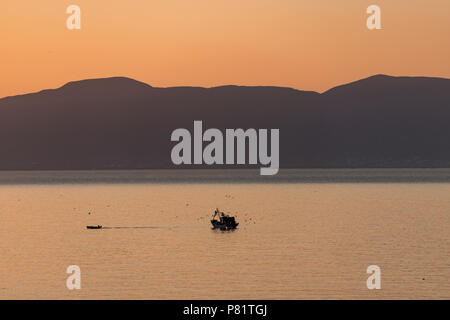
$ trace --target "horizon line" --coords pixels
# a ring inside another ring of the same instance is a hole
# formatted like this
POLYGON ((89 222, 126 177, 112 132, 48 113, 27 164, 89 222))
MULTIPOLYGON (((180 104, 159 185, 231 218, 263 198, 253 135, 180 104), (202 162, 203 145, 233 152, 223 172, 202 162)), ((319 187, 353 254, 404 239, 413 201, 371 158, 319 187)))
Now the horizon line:
POLYGON ((145 82, 126 76, 117 76, 94 78, 88 78, 77 80, 69 81, 58 87, 54 88, 48 88, 37 91, 6 96, 0 97, 0 100, 33 94, 38 94, 43 92, 48 91, 58 90, 68 85, 82 82, 87 81, 103 80, 116 79, 125 79, 134 81, 141 84, 146 85, 150 88, 159 89, 184 88, 215 89, 213 88, 229 87, 266 88, 283 88, 303 92, 315 93, 320 95, 328 92, 336 88, 352 84, 361 81, 377 77, 394 78, 422 78, 433 79, 450 80, 450 78, 443 77, 429 76, 394 76, 386 74, 379 73, 370 76, 361 78, 345 83, 336 85, 332 87, 321 92, 312 90, 304 90, 292 87, 287 86, 267 85, 244 85, 226 84, 207 87, 208 86, 193 86, 189 85, 167 86, 155 87, 145 82))

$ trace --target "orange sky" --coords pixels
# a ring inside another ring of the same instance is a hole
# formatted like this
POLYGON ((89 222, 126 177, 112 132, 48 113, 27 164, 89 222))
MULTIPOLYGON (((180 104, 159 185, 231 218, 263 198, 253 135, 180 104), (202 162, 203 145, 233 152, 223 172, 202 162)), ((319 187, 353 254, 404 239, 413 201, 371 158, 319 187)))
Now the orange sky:
POLYGON ((394 75, 416 75, 450 77, 450 0, 203 0, 72 0, 0 1, 0 97, 58 87, 69 81, 95 77, 128 76, 155 86, 175 86, 180 85, 211 86, 228 84, 289 86, 300 89, 322 91, 336 85, 379 73, 394 75), (82 13, 82 30, 71 30, 66 29, 66 7, 71 4, 80 5, 82 13), (382 30, 369 31, 366 27, 366 9, 371 3, 381 6, 382 30))

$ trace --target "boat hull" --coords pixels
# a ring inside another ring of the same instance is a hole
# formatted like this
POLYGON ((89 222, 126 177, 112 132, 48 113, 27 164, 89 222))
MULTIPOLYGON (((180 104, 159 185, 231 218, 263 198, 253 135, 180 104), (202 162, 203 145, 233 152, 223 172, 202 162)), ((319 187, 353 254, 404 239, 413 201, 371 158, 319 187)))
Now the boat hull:
POLYGON ((102 226, 98 225, 99 226, 88 226, 85 228, 90 229, 102 229, 102 226))
POLYGON ((211 223, 213 227, 213 229, 219 229, 223 231, 232 230, 236 229, 239 224, 240 223, 234 223, 232 224, 228 223, 224 223, 217 220, 211 220, 211 223))

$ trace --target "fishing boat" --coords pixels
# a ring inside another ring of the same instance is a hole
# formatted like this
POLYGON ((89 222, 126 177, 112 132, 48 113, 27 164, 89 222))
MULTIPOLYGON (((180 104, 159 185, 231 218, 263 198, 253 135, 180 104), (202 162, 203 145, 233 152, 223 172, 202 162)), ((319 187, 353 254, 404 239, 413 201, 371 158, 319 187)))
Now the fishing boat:
POLYGON ((86 226, 87 229, 102 229, 102 226, 100 225, 96 225, 98 226, 86 226))
POLYGON ((231 216, 219 211, 217 208, 214 213, 213 218, 211 221, 212 225, 213 225, 213 229, 219 229, 223 231, 233 230, 236 229, 239 224, 235 221, 235 217, 231 216), (218 219, 215 218, 218 217, 218 219))

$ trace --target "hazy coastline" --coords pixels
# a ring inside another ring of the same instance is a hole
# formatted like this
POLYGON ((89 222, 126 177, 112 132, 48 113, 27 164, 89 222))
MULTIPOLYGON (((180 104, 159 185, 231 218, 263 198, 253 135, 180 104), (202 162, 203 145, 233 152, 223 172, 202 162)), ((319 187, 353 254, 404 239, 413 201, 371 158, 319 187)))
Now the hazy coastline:
POLYGON ((172 169, 150 170, 99 170, 59 171, 0 171, 0 185, 43 184, 133 184, 184 183, 188 184, 209 183, 262 183, 266 184, 275 183, 450 183, 450 168, 394 168, 346 169, 281 169, 277 175, 268 177, 259 175, 259 169, 172 169))

